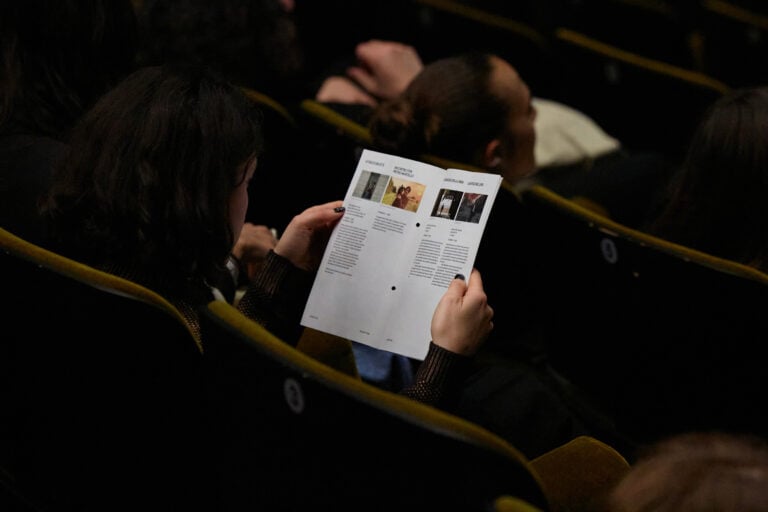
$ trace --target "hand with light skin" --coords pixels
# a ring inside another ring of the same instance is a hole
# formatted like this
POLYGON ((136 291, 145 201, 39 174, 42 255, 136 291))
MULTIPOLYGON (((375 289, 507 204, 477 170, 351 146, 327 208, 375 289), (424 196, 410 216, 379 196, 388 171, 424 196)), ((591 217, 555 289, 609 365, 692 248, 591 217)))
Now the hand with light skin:
POLYGON ((297 267, 309 271, 314 271, 318 268, 327 243, 333 228, 343 215, 343 201, 339 200, 308 208, 293 218, 285 229, 274 249, 275 253, 287 259, 297 267))
POLYGON ((241 268, 246 270, 250 280, 255 275, 263 263, 266 256, 269 250, 274 249, 277 243, 277 239, 270 228, 264 225, 255 225, 251 223, 245 223, 231 253, 240 261, 241 268))
POLYGON ((424 67, 423 62, 414 47, 393 41, 374 40, 358 43, 355 52, 358 64, 347 69, 347 75, 373 96, 380 99, 391 99, 402 93, 411 81, 424 67))
POLYGON ((346 77, 338 76, 331 76, 324 81, 315 96, 315 100, 325 103, 363 104, 374 108, 378 102, 374 97, 367 93, 356 84, 346 77))
POLYGON ((493 310, 487 301, 487 297, 484 291, 481 277, 478 269, 473 269, 469 281, 465 282, 463 278, 454 278, 440 300, 432 317, 431 328, 432 341, 437 345, 452 352, 466 356, 474 355, 483 343, 493 328, 493 310))

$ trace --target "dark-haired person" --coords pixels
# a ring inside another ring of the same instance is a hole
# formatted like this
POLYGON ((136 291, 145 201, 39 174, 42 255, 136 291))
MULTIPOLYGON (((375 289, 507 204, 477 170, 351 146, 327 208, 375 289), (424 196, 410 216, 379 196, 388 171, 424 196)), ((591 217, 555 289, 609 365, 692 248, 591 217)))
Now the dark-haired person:
MULTIPOLYGON (((300 210, 326 197, 339 197, 345 192, 347 165, 355 166, 353 162, 341 161, 331 145, 313 136, 300 122, 299 102, 316 94, 340 95, 350 101, 369 94, 344 77, 327 75, 335 73, 337 55, 318 52, 326 45, 315 42, 316 48, 309 48, 302 32, 313 23, 311 15, 306 21, 298 10, 317 8, 286 0, 150 0, 140 6, 141 47, 138 60, 141 65, 180 64, 203 64, 215 69, 233 82, 265 97, 265 150, 261 157, 262 180, 268 187, 282 193, 254 196, 247 217, 249 221, 270 226, 281 233, 290 219, 289 212, 300 210)), ((381 52, 370 58, 376 69, 400 70, 405 61, 399 58, 392 67, 394 52, 381 52)), ((368 73, 371 78, 366 83, 378 93, 389 83, 391 73, 381 77, 368 73)))
POLYGON ((52 167, 65 148, 68 132, 82 113, 94 103, 99 96, 133 70, 137 44, 137 23, 132 4, 129 0, 102 0, 50 2, 42 0, 0 2, 0 147, 0 225, 20 236, 34 242, 43 241, 37 206, 38 198, 48 187, 52 167))
POLYGON ((754 87, 735 90, 716 101, 706 112, 693 135, 684 161, 672 180, 668 191, 661 201, 658 215, 651 218, 646 228, 649 232, 666 239, 713 255, 746 264, 768 273, 768 205, 765 200, 768 192, 768 87, 754 87))
MULTIPOLYGON (((142 67, 102 97, 74 128, 66 158, 57 170, 44 212, 50 224, 52 241, 57 249, 75 259, 139 283, 161 293, 180 309, 193 331, 199 334, 198 309, 215 298, 225 300, 215 285, 227 272, 227 263, 233 254, 244 269, 251 261, 253 254, 242 237, 252 234, 252 226, 245 223, 250 184, 259 186, 255 175, 262 146, 261 115, 236 86, 204 68, 142 67)), ((330 232, 343 214, 342 201, 333 201, 308 208, 294 217, 273 247, 259 262, 258 270, 245 276, 246 291, 237 304, 238 309, 290 343, 296 343, 301 332, 300 317, 330 232)), ((468 283, 455 278, 437 307, 432 320, 432 340, 428 354, 412 386, 402 393, 435 405, 448 406, 469 360, 492 329, 493 309, 488 305, 479 272, 474 271, 468 283)))
MULTIPOLYGON (((537 137, 535 126, 537 115, 530 89, 525 81, 507 61, 491 53, 470 52, 440 59, 427 64, 410 82, 402 93, 379 104, 372 112, 368 122, 373 148, 381 151, 418 159, 425 153, 501 175, 507 183, 513 186, 535 175, 537 171, 535 148, 537 137)), ((524 278, 524 267, 518 259, 524 251, 503 249, 511 237, 521 235, 527 224, 524 211, 514 195, 503 190, 497 196, 475 263, 485 276, 495 276, 486 282, 486 291, 502 309, 522 314, 499 318, 489 345, 495 345, 493 339, 502 337, 506 346, 510 338, 520 339, 526 321, 525 304, 507 304, 509 298, 519 294, 506 294, 507 286, 524 278)))
POLYGON ((536 134, 534 127, 536 113, 528 86, 511 65, 499 57, 490 54, 470 53, 437 61, 425 66, 400 95, 381 103, 374 111, 368 123, 374 147, 378 150, 416 158, 423 154, 429 154, 494 171, 513 183, 536 172, 534 149, 536 134))
MULTIPOLYGON (((582 434, 605 439, 608 443, 616 442, 612 426, 603 422, 601 412, 593 410, 579 393, 556 375, 548 363, 546 348, 538 335, 536 311, 531 309, 526 292, 536 286, 526 269, 530 263, 524 245, 530 238, 528 212, 513 193, 503 189, 497 196, 474 263, 485 277, 485 289, 497 313, 494 330, 475 362, 472 374, 462 386, 457 413, 505 437, 531 459, 582 434)), ((374 149, 418 159, 422 155, 432 155, 501 175, 506 183, 514 187, 536 178, 541 169, 537 163, 536 147, 539 136, 553 137, 551 130, 544 135, 537 130, 538 104, 526 82, 509 62, 491 53, 470 52, 436 60, 426 65, 398 97, 380 103, 374 110, 368 124, 374 149)))

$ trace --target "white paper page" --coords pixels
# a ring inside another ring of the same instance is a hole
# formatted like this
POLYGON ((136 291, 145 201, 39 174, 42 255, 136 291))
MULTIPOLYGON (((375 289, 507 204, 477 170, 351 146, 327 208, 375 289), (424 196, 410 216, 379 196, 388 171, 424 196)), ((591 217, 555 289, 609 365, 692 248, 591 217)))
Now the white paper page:
POLYGON ((501 183, 501 176, 460 170, 444 170, 429 164, 366 150, 362 154, 344 201, 346 212, 331 236, 302 318, 302 325, 413 358, 424 359, 430 340, 430 325, 435 306, 456 274, 461 273, 469 278, 484 227, 501 183))

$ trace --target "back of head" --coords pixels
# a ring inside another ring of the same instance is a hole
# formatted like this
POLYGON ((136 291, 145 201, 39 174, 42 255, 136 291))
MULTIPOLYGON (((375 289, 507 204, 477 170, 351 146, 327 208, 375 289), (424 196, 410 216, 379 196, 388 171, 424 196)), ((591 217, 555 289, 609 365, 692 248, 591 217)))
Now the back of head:
POLYGON ((630 471, 610 494, 607 510, 613 512, 768 512, 768 447, 761 439, 713 432, 682 434, 659 443, 639 458, 630 471))
POLYGON ((235 86, 204 68, 147 67, 136 71, 100 99, 75 127, 67 156, 56 173, 46 207, 46 213, 63 251, 79 259, 96 264, 141 269, 141 274, 163 282, 203 279, 224 264, 234 242, 229 210, 231 192, 244 180, 246 164, 261 152, 261 114, 235 86))
POLYGON ((92 105, 98 97, 132 70, 137 47, 137 22, 131 0, 63 0, 52 2, 41 0, 11 0, 0 3, 0 44, 3 48, 0 75, 0 124, 3 132, 18 131, 60 138, 83 111, 92 105))
POLYGON ((303 54, 295 21, 290 13, 284 10, 277 0, 149 0, 144 2, 139 17, 142 30, 142 50, 140 54, 141 63, 147 65, 167 63, 201 63, 214 68, 239 84, 251 87, 271 95, 282 96, 286 90, 294 87, 303 70, 303 54))
POLYGON ((692 139, 684 165, 674 181, 669 202, 652 229, 656 234, 712 254, 768 270, 768 239, 764 236, 768 229, 768 151, 768 87, 734 90, 713 104, 702 119, 692 139))
POLYGON ((457 161, 478 165, 482 153, 487 143, 503 131, 510 107, 505 99, 493 93, 493 55, 480 53, 467 53, 431 62, 425 66, 400 96, 380 104, 374 112, 369 124, 374 147, 382 151, 413 157, 426 153, 457 161))

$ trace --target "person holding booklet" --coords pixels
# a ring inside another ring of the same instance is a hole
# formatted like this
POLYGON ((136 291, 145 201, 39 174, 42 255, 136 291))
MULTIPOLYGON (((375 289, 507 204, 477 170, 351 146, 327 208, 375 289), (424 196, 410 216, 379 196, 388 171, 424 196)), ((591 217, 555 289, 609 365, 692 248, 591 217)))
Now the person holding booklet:
POLYGON ((501 177, 496 174, 474 172, 458 169, 445 169, 423 162, 366 149, 362 151, 345 198, 347 214, 334 228, 314 282, 301 322, 305 326, 414 359, 424 360, 429 348, 426 340, 430 334, 429 316, 455 275, 460 274, 470 277, 477 250, 494 200, 501 184, 501 177), (462 218, 449 208, 447 215, 439 208, 448 194, 471 206, 477 201, 484 201, 489 206, 477 208, 476 218, 469 214, 462 218), (365 198, 363 192, 374 176, 389 192, 377 200, 365 198))
POLYGON ((768 136, 768 126, 765 121, 768 111, 768 86, 761 85, 733 90, 716 101, 705 111, 693 135, 683 162, 677 169, 665 189, 661 191, 654 211, 650 212, 642 230, 660 237, 710 254, 751 266, 762 272, 768 272, 768 209, 764 200, 768 189, 768 154, 765 150, 765 141, 768 136))
MULTIPOLYGON (((373 149, 384 152, 411 158, 429 154, 501 175, 508 184, 515 185, 538 173, 535 149, 538 135, 535 124, 538 115, 529 86, 509 62, 493 54, 472 52, 444 58, 427 64, 400 95, 381 103, 374 111, 369 121, 373 149)), ((525 281, 523 250, 513 247, 509 250, 510 237, 525 239, 526 213, 515 196, 502 190, 498 195, 477 255, 476 265, 487 276, 494 276, 486 284, 486 291, 494 300, 497 310, 514 311, 516 315, 505 315, 500 318, 488 344, 505 350, 512 346, 523 347, 523 339, 528 333, 526 302, 512 302, 521 293, 507 294, 508 287, 525 281)), ((461 205, 455 197, 461 216, 471 216, 466 203, 461 205)), ((523 349, 538 352, 540 347, 532 345, 523 349)))
MULTIPOLYGON (((548 364, 547 350, 537 333, 537 315, 526 299, 527 292, 536 286, 526 269, 529 264, 523 244, 530 239, 528 213, 514 194, 502 189, 497 196, 474 263, 486 278, 485 290, 499 315, 495 327, 470 370, 470 375, 461 387, 456 413, 501 435, 532 458, 583 434, 599 437, 617 446, 622 444, 612 426, 599 411, 548 364)), ((464 53, 429 63, 409 84, 402 94, 378 105, 369 121, 373 149, 412 158, 429 154, 501 175, 508 184, 515 186, 537 175, 536 143, 539 136, 550 137, 537 131, 538 105, 525 81, 507 61, 491 53, 464 53)), ((471 218, 471 212, 464 210, 456 216, 471 218)))
POLYGON ((118 81, 133 70, 138 28, 133 6, 129 0, 96 0, 85 2, 54 2, 32 0, 28 1, 5 1, 0 3, 0 52, 2 59, 0 77, 0 226, 29 241, 39 243, 44 242, 45 234, 37 209, 38 197, 49 187, 53 164, 65 150, 67 134, 77 118, 105 92, 118 81))
MULTIPOLYGON (((215 283, 228 279, 227 261, 235 255, 243 269, 261 254, 253 226, 245 223, 249 188, 258 184, 257 163, 263 146, 259 111, 246 99, 241 90, 208 69, 159 66, 138 69, 99 100, 74 127, 69 149, 57 171, 43 211, 57 252, 156 290, 181 310, 192 331, 199 335, 198 309, 213 299, 224 300, 215 283)), ((295 216, 252 274, 245 273, 246 290, 236 307, 286 341, 295 345, 301 332, 299 319, 331 230, 344 215, 343 201, 337 200, 311 207, 295 216)), ((479 272, 473 270, 468 282, 460 275, 452 280, 432 315, 429 352, 412 387, 402 390, 404 395, 435 405, 448 405, 469 361, 492 329, 493 310, 488 304, 479 272)))

